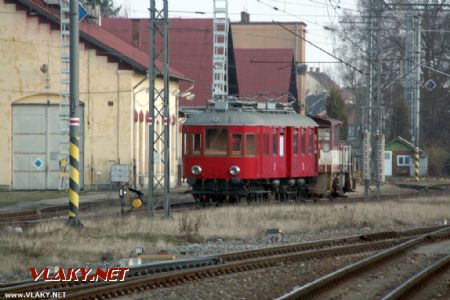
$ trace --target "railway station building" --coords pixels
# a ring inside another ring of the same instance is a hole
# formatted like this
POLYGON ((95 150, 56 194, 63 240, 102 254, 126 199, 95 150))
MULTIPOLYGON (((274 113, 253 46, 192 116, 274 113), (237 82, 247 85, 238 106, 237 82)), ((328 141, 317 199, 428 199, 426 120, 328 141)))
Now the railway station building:
MULTIPOLYGON (((60 177, 59 156, 59 119, 61 82, 61 36, 59 20, 59 6, 50 4, 56 1, 30 0, 0 0, 0 163, 0 190, 42 190, 57 189, 60 177)), ((112 165, 124 165, 128 167, 131 185, 139 186, 147 184, 148 146, 148 82, 146 74, 149 59, 147 54, 104 29, 91 19, 84 19, 80 24, 80 132, 81 171, 80 186, 84 190, 107 189, 112 188, 111 171, 112 165)), ((176 97, 180 90, 180 83, 192 82, 182 73, 170 67, 170 124, 171 146, 170 178, 172 186, 177 184, 179 159, 177 149, 179 126, 176 97)), ((163 126, 163 120, 155 120, 157 131, 163 126)), ((157 88, 162 85, 162 80, 157 78, 157 88)))

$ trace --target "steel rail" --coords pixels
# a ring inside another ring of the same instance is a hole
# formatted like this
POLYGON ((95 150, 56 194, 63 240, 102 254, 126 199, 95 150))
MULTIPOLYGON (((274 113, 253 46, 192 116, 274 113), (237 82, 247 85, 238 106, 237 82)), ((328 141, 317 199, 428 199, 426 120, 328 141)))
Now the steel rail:
POLYGON ((409 239, 407 237, 400 240, 378 241, 358 245, 340 246, 316 250, 311 250, 295 253, 276 255, 264 257, 247 259, 239 261, 202 267, 174 272, 155 274, 128 278, 123 282, 118 283, 98 282, 89 283, 83 282, 40 282, 40 285, 28 284, 2 289, 0 296, 4 293, 17 293, 31 291, 63 291, 68 292, 66 298, 73 293, 75 295, 88 295, 94 294, 100 298, 104 294, 111 294, 110 289, 114 287, 120 287, 119 289, 128 289, 129 285, 138 287, 143 285, 147 288, 153 288, 170 285, 175 282, 179 283, 200 278, 244 271, 275 266, 281 263, 289 263, 295 261, 305 261, 327 257, 361 253, 369 251, 376 251, 394 246, 409 239))
POLYGON ((59 290, 66 292, 66 299, 99 299, 113 297, 144 290, 175 285, 189 281, 226 274, 276 266, 282 263, 290 263, 296 261, 305 261, 341 255, 355 254, 370 251, 376 251, 397 245, 402 242, 408 239, 404 238, 400 240, 390 241, 380 241, 359 245, 341 246, 324 249, 305 251, 297 253, 285 254, 258 258, 254 258, 206 267, 167 274, 145 276, 132 279, 117 283, 103 283, 81 287, 74 290, 59 290))
POLYGON ((337 283, 337 282, 361 272, 376 264, 380 263, 404 251, 431 240, 442 239, 446 239, 450 238, 450 228, 444 228, 407 241, 390 249, 385 250, 380 253, 374 255, 324 276, 292 291, 278 298, 278 300, 291 299, 307 299, 319 294, 324 290, 337 283))
POLYGON ((450 254, 442 259, 436 262, 430 266, 424 269, 406 281, 398 287, 382 298, 382 300, 392 300, 404 298, 405 296, 414 291, 417 286, 422 282, 439 273, 442 269, 447 268, 450 264, 450 254))
MULTIPOLYGON (((153 274, 157 274, 194 268, 198 268, 210 265, 221 263, 219 256, 205 256, 203 257, 197 257, 192 259, 188 259, 171 261, 166 261, 158 263, 154 263, 131 267, 127 273, 125 278, 131 278, 153 274)), ((17 292, 36 291, 54 289, 70 286, 85 286, 93 283, 91 282, 83 282, 79 281, 65 282, 53 282, 40 280, 36 282, 32 280, 27 280, 25 281, 2 285, 0 292, 12 292, 19 293, 17 292)))
MULTIPOLYGON (((262 257, 299 252, 337 246, 367 243, 373 241, 383 241, 391 239, 408 238, 422 234, 431 232, 448 227, 442 225, 438 226, 424 227, 398 231, 389 231, 350 236, 334 239, 329 239, 286 245, 262 248, 260 249, 239 251, 204 257, 206 259, 215 260, 219 263, 227 263, 251 258, 262 257)), ((190 268, 199 266, 197 259, 178 262, 179 261, 132 267, 127 275, 129 277, 174 271, 184 269, 188 266, 190 268)), ((42 289, 58 288, 69 285, 69 283, 63 283, 26 280, 20 282, 0 284, 0 289, 8 288, 10 292, 20 292, 32 290, 34 291, 42 289)), ((82 282, 76 283, 74 282, 70 285, 82 285, 82 282)))
MULTIPOLYGON (((54 206, 50 206, 43 208, 29 209, 21 211, 11 212, 0 212, 0 225, 32 225, 38 223, 55 220, 56 217, 66 216, 68 211, 67 205, 56 205, 54 206)), ((408 192, 400 194, 382 195, 380 200, 384 201, 404 199, 422 196, 424 191, 427 191, 427 195, 435 195, 437 196, 447 192, 441 186, 441 189, 435 189, 430 193, 431 188, 427 189, 425 188, 412 192, 408 192)), ((364 197, 340 197, 338 198, 330 199, 330 202, 323 203, 325 202, 317 203, 316 199, 313 203, 306 203, 313 205, 327 205, 336 203, 340 203, 344 204, 364 201, 364 197)), ((106 201, 96 202, 80 203, 80 210, 86 211, 87 209, 101 206, 106 203, 110 203, 110 200, 106 201)), ((197 204, 193 202, 187 203, 174 203, 173 207, 183 206, 188 204, 193 205, 197 204)), ((446 189, 448 185, 441 185, 446 189)), ((138 213, 141 211, 136 211, 132 213, 138 213)), ((285 204, 284 202, 276 202, 278 203, 285 204)), ((305 202, 303 201, 297 200, 297 202, 305 202)), ((180 211, 184 211, 182 208, 180 211)))
POLYGON ((418 228, 396 231, 389 231, 350 236, 336 239, 328 239, 281 246, 270 247, 252 250, 245 250, 218 255, 223 262, 230 262, 250 258, 280 254, 284 254, 303 251, 335 246, 361 243, 365 242, 392 239, 398 239, 404 237, 410 237, 432 232, 443 228, 447 228, 447 225, 435 226, 418 228))

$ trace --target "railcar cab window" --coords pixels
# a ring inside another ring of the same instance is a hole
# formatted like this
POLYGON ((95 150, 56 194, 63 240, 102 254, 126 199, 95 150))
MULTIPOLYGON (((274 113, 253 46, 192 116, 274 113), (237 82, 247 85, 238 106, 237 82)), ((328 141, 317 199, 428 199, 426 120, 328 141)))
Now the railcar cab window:
POLYGON ((195 155, 200 155, 201 153, 201 134, 199 133, 193 133, 192 136, 192 154, 195 155))
POLYGON ((248 156, 252 157, 256 156, 256 138, 255 134, 246 134, 246 145, 245 150, 246 156, 248 156))
POLYGON ((242 134, 232 134, 231 137, 231 156, 242 156, 242 134))
POLYGON ((328 128, 319 128, 319 141, 321 145, 324 152, 328 152, 330 149, 330 144, 329 146, 330 138, 330 129, 328 128))
POLYGON ((226 128, 207 128, 205 131, 205 155, 214 156, 227 156, 227 136, 228 136, 226 128))

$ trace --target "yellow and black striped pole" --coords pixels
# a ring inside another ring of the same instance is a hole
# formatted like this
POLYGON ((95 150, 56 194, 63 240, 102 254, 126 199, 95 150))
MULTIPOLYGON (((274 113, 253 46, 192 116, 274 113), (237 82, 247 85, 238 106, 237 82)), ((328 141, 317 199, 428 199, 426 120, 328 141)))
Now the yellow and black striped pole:
POLYGON ((79 202, 79 185, 80 165, 79 161, 80 157, 79 144, 79 132, 80 120, 78 117, 79 95, 79 22, 78 18, 79 10, 79 0, 71 0, 70 3, 70 113, 70 135, 69 158, 70 165, 69 180, 69 220, 68 224, 77 227, 82 225, 78 218, 79 202))
MULTIPOLYGON (((80 179, 79 168, 80 164, 79 163, 80 152, 79 147, 79 139, 76 135, 74 136, 70 135, 69 160, 70 164, 69 181, 69 225, 80 225, 80 222, 78 218, 79 204, 79 177, 80 179)), ((77 132, 80 124, 79 118, 70 118, 70 122, 71 132, 77 132)))
POLYGON ((419 180, 419 174, 420 162, 419 153, 419 149, 420 148, 416 147, 415 152, 415 181, 418 182, 419 180))

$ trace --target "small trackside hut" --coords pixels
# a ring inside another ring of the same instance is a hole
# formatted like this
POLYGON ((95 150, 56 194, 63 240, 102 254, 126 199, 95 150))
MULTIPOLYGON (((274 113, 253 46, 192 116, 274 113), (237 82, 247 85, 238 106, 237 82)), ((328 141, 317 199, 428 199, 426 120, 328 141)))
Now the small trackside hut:
POLYGON ((203 203, 210 202, 234 202, 244 198, 248 200, 275 196, 275 198, 286 199, 291 195, 298 199, 308 192, 308 188, 319 174, 319 164, 318 125, 313 119, 297 114, 290 108, 274 103, 264 103, 235 101, 231 102, 216 101, 214 107, 206 111, 193 115, 185 121, 182 128, 183 140, 183 175, 192 188, 191 192, 196 201, 203 203))

